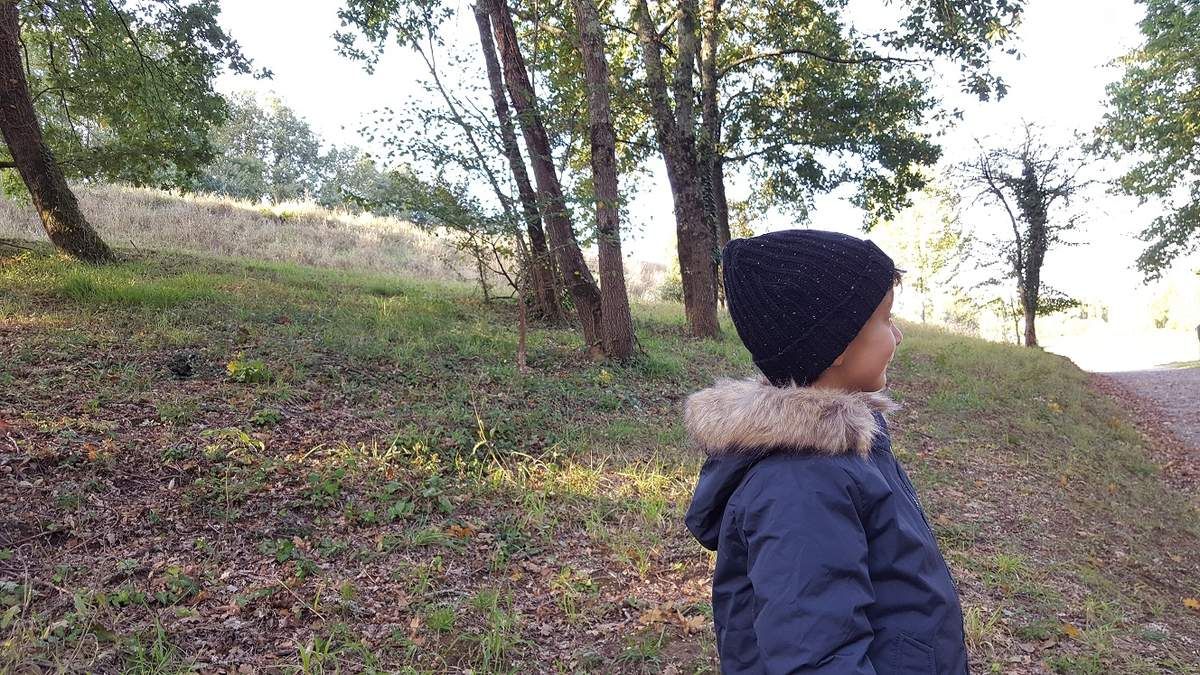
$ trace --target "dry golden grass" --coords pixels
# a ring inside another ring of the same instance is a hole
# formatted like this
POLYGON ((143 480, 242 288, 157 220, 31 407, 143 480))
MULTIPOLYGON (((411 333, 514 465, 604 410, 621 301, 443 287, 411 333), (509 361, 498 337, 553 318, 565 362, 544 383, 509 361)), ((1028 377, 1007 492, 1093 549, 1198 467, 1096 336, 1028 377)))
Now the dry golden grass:
MULTIPOLYGON (((275 205, 264 205, 217 195, 184 193, 116 185, 82 184, 72 187, 87 218, 111 246, 147 250, 165 250, 266 261, 283 262, 354 271, 378 272, 443 281, 454 280, 478 284, 475 260, 453 247, 452 234, 441 228, 431 233, 401 219, 327 208, 310 201, 290 201, 275 205)), ((44 241, 45 234, 31 205, 0 199, 0 238, 44 241)), ((653 302, 667 275, 667 267, 653 261, 625 260, 626 289, 632 300, 653 302)), ((502 295, 510 292, 506 278, 491 272, 488 280, 492 291, 502 295)), ((598 280, 598 263, 594 250, 587 251, 586 261, 598 280)))
MULTIPOLYGON (((430 234, 401 219, 327 209, 312 202, 287 202, 269 207, 221 196, 173 193, 168 191, 112 185, 78 185, 73 187, 86 216, 110 245, 142 249, 175 250, 211 255, 293 263, 346 270, 386 272, 440 280, 472 280, 474 267, 468 257, 454 250, 447 234, 430 234)), ((41 240, 45 237, 32 206, 0 199, 0 237, 41 240)))

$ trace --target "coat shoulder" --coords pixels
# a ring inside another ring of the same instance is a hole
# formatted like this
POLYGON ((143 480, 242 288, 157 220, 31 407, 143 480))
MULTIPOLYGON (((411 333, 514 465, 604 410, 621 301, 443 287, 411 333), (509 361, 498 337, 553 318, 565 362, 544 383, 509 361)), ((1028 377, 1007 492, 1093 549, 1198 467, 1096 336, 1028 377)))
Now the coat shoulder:
POLYGON ((814 499, 832 502, 850 498, 856 507, 861 506, 864 485, 873 484, 880 471, 870 460, 854 454, 832 455, 777 453, 764 457, 750 470, 737 494, 730 500, 742 508, 754 508, 762 502, 775 503, 802 500, 810 503, 814 499))
POLYGON ((890 458, 890 450, 879 446, 887 441, 884 437, 873 447, 869 457, 854 455, 803 455, 784 453, 772 454, 761 459, 751 468, 738 490, 731 498, 731 504, 738 510, 759 508, 763 503, 797 501, 803 493, 805 502, 811 504, 814 496, 821 505, 840 501, 849 498, 862 517, 867 519, 877 506, 893 494, 893 489, 885 474, 885 467, 890 458))

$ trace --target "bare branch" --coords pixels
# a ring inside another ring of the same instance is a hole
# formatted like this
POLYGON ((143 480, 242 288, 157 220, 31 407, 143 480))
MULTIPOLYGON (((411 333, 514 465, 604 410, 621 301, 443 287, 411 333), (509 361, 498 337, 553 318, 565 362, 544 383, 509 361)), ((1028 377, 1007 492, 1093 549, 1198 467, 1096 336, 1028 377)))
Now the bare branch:
POLYGON ((35 249, 30 247, 21 245, 7 240, 0 239, 0 246, 6 246, 17 249, 35 252, 37 251, 35 249))

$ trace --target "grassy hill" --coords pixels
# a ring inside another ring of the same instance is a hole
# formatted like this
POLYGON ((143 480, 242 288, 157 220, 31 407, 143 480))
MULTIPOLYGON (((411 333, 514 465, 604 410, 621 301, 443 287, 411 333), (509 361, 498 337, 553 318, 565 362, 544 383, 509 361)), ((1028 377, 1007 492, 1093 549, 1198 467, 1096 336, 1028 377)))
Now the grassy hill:
MULTIPOLYGON (((443 233, 427 232, 402 219, 325 208, 312 201, 299 200, 267 205, 211 194, 180 194, 166 190, 99 183, 71 185, 89 221, 107 242, 119 247, 159 251, 177 251, 307 265, 334 269, 404 274, 438 280, 473 280, 475 266, 468 256, 454 249, 443 233)), ((38 216, 29 203, 0 198, 0 237, 41 240, 46 237, 38 216)))
MULTIPOLYGON (((589 362, 574 330, 534 326, 529 338, 530 374, 515 369, 515 308, 511 301, 483 304, 465 285, 129 250, 130 262, 96 271, 64 263, 39 247, 37 252, 0 252, 0 510, 0 671, 46 670, 164 672, 215 669, 244 672, 714 672, 708 580, 712 559, 681 526, 700 458, 683 446, 680 401, 719 375, 749 374, 752 366, 726 319, 722 342, 683 338, 680 307, 638 304, 634 320, 644 354, 628 366, 589 362)), ((892 417, 895 450, 912 474, 962 589, 974 672, 1200 672, 1200 531, 1197 507, 1165 485, 1128 413, 1090 388, 1086 374, 1061 357, 904 324, 905 338, 889 377, 891 393, 905 407, 892 417)))
MULTIPOLYGON (((326 208, 311 200, 298 200, 269 205, 213 194, 195 194, 114 184, 90 183, 71 185, 84 213, 101 236, 111 244, 140 251, 171 251, 294 264, 345 271, 370 272, 452 282, 477 282, 479 273, 477 263, 460 238, 445 228, 423 228, 401 218, 326 208)), ((29 203, 0 198, 0 239, 44 241, 45 233, 36 212, 29 203)), ((625 259, 626 287, 631 297, 656 299, 669 270, 659 263, 625 259)), ((511 294, 510 281, 495 268, 485 272, 488 284, 499 295, 511 294)), ((585 260, 598 277, 596 253, 593 246, 585 251, 585 260)), ((496 267, 489 258, 488 267, 496 267)))

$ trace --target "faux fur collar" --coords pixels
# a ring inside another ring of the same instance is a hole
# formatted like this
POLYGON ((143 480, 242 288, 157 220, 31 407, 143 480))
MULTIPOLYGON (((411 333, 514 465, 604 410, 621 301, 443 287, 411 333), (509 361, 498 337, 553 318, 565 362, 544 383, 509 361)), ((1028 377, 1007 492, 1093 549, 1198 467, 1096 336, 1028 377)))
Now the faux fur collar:
POLYGON ((713 386, 691 394, 684 404, 684 421, 689 442, 709 455, 759 455, 782 450, 794 452, 829 455, 854 453, 864 457, 868 455, 878 428, 873 411, 885 413, 899 409, 900 405, 881 392, 858 392, 802 386, 775 387, 763 376, 742 379, 718 378, 713 386))

